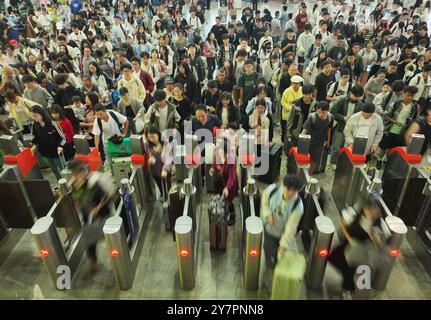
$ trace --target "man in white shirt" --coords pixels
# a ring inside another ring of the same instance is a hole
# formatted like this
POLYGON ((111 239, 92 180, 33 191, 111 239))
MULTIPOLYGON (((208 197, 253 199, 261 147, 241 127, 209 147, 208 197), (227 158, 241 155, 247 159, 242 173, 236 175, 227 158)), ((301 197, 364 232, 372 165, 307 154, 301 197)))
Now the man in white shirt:
POLYGON ((340 80, 331 84, 328 89, 327 94, 326 100, 329 102, 331 106, 333 106, 335 102, 340 96, 344 96, 348 94, 352 86, 351 82, 349 82, 350 76, 350 72, 347 68, 342 68, 340 71, 340 80))
MULTIPOLYGON (((124 138, 128 129, 129 124, 126 116, 112 110, 107 111, 105 105, 98 103, 94 107, 96 118, 94 122, 92 132, 94 136, 95 140, 95 146, 101 151, 100 138, 102 137, 104 144, 106 151, 107 149, 107 141, 114 137, 124 138)), ((109 154, 105 151, 105 155, 109 154)))
POLYGON ((81 31, 79 30, 78 25, 77 25, 74 23, 71 25, 72 33, 70 33, 68 37, 69 41, 73 41, 74 42, 80 47, 81 45, 81 41, 87 39, 86 35, 81 31))
POLYGON ((398 61, 400 57, 401 53, 401 49, 397 47, 395 38, 388 41, 388 45, 383 51, 381 55, 381 67, 387 67, 391 61, 399 62, 398 61))
POLYGON ((374 113, 375 108, 374 104, 370 103, 365 103, 362 108, 362 111, 354 114, 349 118, 344 129, 345 140, 347 148, 352 148, 355 136, 360 135, 367 136, 368 138, 365 153, 367 156, 367 160, 371 160, 371 155, 377 151, 380 142, 383 136, 384 128, 382 118, 378 114, 374 113))
POLYGON ((44 30, 49 31, 47 30, 52 30, 51 25, 51 20, 49 16, 45 7, 42 8, 42 13, 38 18, 37 22, 39 26, 41 26, 44 30))
POLYGON ((300 64, 304 63, 305 59, 304 57, 305 55, 313 44, 315 39, 311 32, 312 27, 310 23, 306 23, 304 27, 304 32, 302 32, 299 36, 297 40, 297 47, 298 63, 300 64))
POLYGON ((114 39, 119 47, 121 44, 126 42, 126 36, 127 36, 126 32, 124 28, 121 24, 122 19, 118 16, 117 15, 114 19, 114 23, 111 30, 114 39))
POLYGON ((193 8, 190 12, 189 23, 189 25, 191 25, 195 31, 196 32, 200 34, 201 28, 201 23, 199 19, 196 15, 195 9, 194 11, 193 8))

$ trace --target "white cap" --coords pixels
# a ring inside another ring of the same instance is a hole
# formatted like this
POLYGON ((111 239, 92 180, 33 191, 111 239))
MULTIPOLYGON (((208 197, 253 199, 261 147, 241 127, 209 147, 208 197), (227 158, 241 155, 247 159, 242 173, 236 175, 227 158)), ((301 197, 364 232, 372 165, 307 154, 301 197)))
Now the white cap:
POLYGON ((291 77, 291 83, 300 83, 304 81, 304 80, 301 76, 295 75, 291 77))
POLYGON ((407 28, 407 30, 414 30, 414 29, 413 25, 408 25, 407 28))

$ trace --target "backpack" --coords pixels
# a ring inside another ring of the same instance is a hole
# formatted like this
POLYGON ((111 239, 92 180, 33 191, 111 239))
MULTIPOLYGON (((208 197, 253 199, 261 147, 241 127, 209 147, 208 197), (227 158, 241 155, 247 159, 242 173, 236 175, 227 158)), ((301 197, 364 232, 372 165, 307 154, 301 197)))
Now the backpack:
POLYGON ((115 106, 117 106, 119 101, 120 101, 120 97, 118 88, 114 90, 111 95, 112 104, 115 106))
MULTIPOLYGON (((296 209, 301 199, 300 195, 299 197, 299 191, 298 194, 297 198, 294 203, 292 208, 291 211, 292 212, 296 209)), ((276 187, 272 190, 271 191, 269 195, 268 201, 269 203, 271 199, 274 194, 278 191, 280 187, 276 187)))
MULTIPOLYGON (((329 92, 331 86, 335 83, 335 84, 332 96, 331 97, 337 96, 336 95, 339 85, 339 81, 330 81, 326 87, 326 91, 329 92)), ((347 94, 349 93, 352 87, 352 83, 350 82, 348 82, 348 89, 346 93, 347 94)))
MULTIPOLYGON (((316 114, 314 111, 311 115, 311 124, 315 125, 317 120, 316 114)), ((332 119, 332 114, 330 113, 329 112, 328 117, 329 123, 331 123, 332 119)))

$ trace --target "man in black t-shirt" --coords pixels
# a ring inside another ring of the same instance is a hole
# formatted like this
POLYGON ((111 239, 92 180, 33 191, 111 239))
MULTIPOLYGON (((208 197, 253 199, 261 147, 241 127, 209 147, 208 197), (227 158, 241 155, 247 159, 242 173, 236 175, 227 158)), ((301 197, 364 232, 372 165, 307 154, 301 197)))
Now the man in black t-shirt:
POLYGON ((387 67, 385 76, 389 84, 392 85, 393 82, 397 80, 401 80, 401 77, 397 70, 398 69, 398 65, 396 61, 391 61, 387 67))
POLYGON ((282 57, 284 58, 286 53, 291 52, 295 52, 296 48, 296 42, 295 33, 293 29, 290 28, 286 30, 286 37, 282 40, 281 45, 282 57))
POLYGON ((331 72, 331 62, 328 60, 326 60, 322 62, 322 72, 316 77, 315 82, 314 95, 319 103, 321 101, 326 101, 327 91, 327 87, 329 83, 335 81, 335 77, 331 72))
POLYGON ((212 26, 210 32, 214 33, 216 39, 219 46, 220 46, 223 44, 222 37, 223 34, 227 34, 228 32, 225 26, 221 24, 221 19, 218 15, 215 19, 216 20, 216 24, 212 26))

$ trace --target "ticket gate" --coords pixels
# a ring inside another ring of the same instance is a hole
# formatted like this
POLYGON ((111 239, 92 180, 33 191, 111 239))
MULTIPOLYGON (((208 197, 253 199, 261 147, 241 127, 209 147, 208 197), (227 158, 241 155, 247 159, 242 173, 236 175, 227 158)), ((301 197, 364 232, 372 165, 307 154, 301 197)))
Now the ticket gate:
MULTIPOLYGON (((257 290, 259 287, 259 281, 261 260, 263 237, 263 224, 262 220, 259 216, 259 205, 256 201, 257 193, 258 192, 255 179, 251 178, 251 170, 247 170, 247 175, 248 174, 246 186, 242 189, 243 198, 241 204, 241 212, 243 227, 243 238, 242 249, 244 284, 244 288, 247 290, 257 290)), ((249 165, 245 164, 242 166, 248 169, 247 166, 251 166, 254 164, 250 163, 249 165)))
MULTIPOLYGON (((191 290, 195 287, 196 281, 197 247, 197 236, 199 228, 197 213, 197 188, 193 182, 193 176, 200 171, 199 161, 191 157, 192 164, 187 165, 188 169, 188 176, 184 181, 184 183, 181 189, 181 193, 184 198, 184 206, 182 210, 182 215, 176 219, 174 228, 176 245, 177 245, 177 257, 179 270, 180 286, 183 290, 191 290)), ((200 152, 198 157, 200 157, 200 152)))
POLYGON ((414 226, 426 197, 427 187, 431 181, 428 176, 420 167, 422 157, 419 153, 424 142, 424 135, 415 135, 408 147, 397 147, 390 150, 389 153, 386 166, 382 176, 382 187, 383 191, 382 196, 391 212, 402 219, 407 226, 414 226))
MULTIPOLYGON (((75 134, 73 138, 73 141, 76 149, 75 160, 83 163, 88 166, 88 169, 92 172, 101 170, 102 166, 102 162, 101 158, 100 153, 97 148, 91 148, 85 135, 75 134)), ((61 176, 69 181, 71 172, 68 168, 64 168, 61 172, 61 176)))
POLYGON ((37 158, 31 154, 30 148, 20 148, 16 139, 14 136, 2 135, 0 138, 0 148, 5 152, 4 160, 4 164, 3 168, 7 169, 9 165, 18 165, 21 171, 23 179, 43 179, 42 173, 37 163, 37 158))
POLYGON ((431 254, 431 178, 421 168, 422 157, 420 151, 424 142, 424 136, 418 134, 413 136, 411 141, 407 147, 401 147, 393 148, 389 153, 386 166, 382 176, 382 197, 390 210, 404 221, 407 226, 412 227, 417 234, 424 245, 426 250, 431 254))
POLYGON ((84 224, 82 215, 77 209, 72 195, 72 191, 68 185, 67 180, 63 178, 59 180, 60 190, 60 197, 43 217, 40 217, 34 224, 31 229, 31 233, 43 262, 55 286, 59 289, 57 281, 58 277, 57 271, 59 267, 69 266, 71 279, 75 274, 81 261, 86 249, 86 240, 82 233, 82 229, 84 224))
POLYGON ((156 196, 154 181, 146 163, 147 156, 141 136, 137 135, 131 135, 131 142, 132 151, 131 160, 131 165, 132 169, 129 179, 125 178, 121 180, 121 187, 119 191, 121 198, 119 203, 115 211, 115 215, 107 220, 103 228, 104 236, 111 262, 117 285, 120 290, 127 290, 132 286, 137 267, 141 254, 144 240, 148 224, 151 218, 153 210, 153 204, 156 196))
POLYGON ((399 254, 400 248, 407 232, 407 228, 402 219, 393 215, 381 196, 382 190, 382 181, 377 178, 371 180, 365 171, 365 163, 366 159, 364 153, 367 138, 359 136, 355 138, 353 151, 347 148, 340 149, 337 168, 335 173, 332 191, 333 198, 340 213, 346 208, 351 207, 358 213, 361 207, 361 203, 364 197, 372 193, 379 202, 383 218, 390 233, 390 235, 386 242, 388 249, 388 253, 387 262, 379 266, 374 271, 374 276, 372 280, 372 288, 378 290, 385 290, 395 261, 399 254))
POLYGON ((11 136, 1 136, 0 141, 1 147, 5 152, 3 170, 0 174, 0 264, 5 260, 23 234, 25 229, 30 229, 36 220, 46 214, 55 201, 55 199, 48 181, 43 180, 41 171, 38 166, 36 157, 32 154, 29 148, 19 148, 15 139, 11 136))
POLYGON ((301 219, 298 231, 298 245, 307 258, 307 268, 305 278, 307 287, 318 291, 321 287, 326 268, 335 228, 331 219, 325 216, 319 200, 320 194, 320 189, 318 185, 317 179, 310 177, 308 173, 311 159, 309 153, 310 141, 311 137, 308 135, 300 135, 297 147, 293 147, 289 150, 288 157, 288 173, 296 175, 300 179, 302 187, 301 194, 304 206, 304 213, 301 219))

